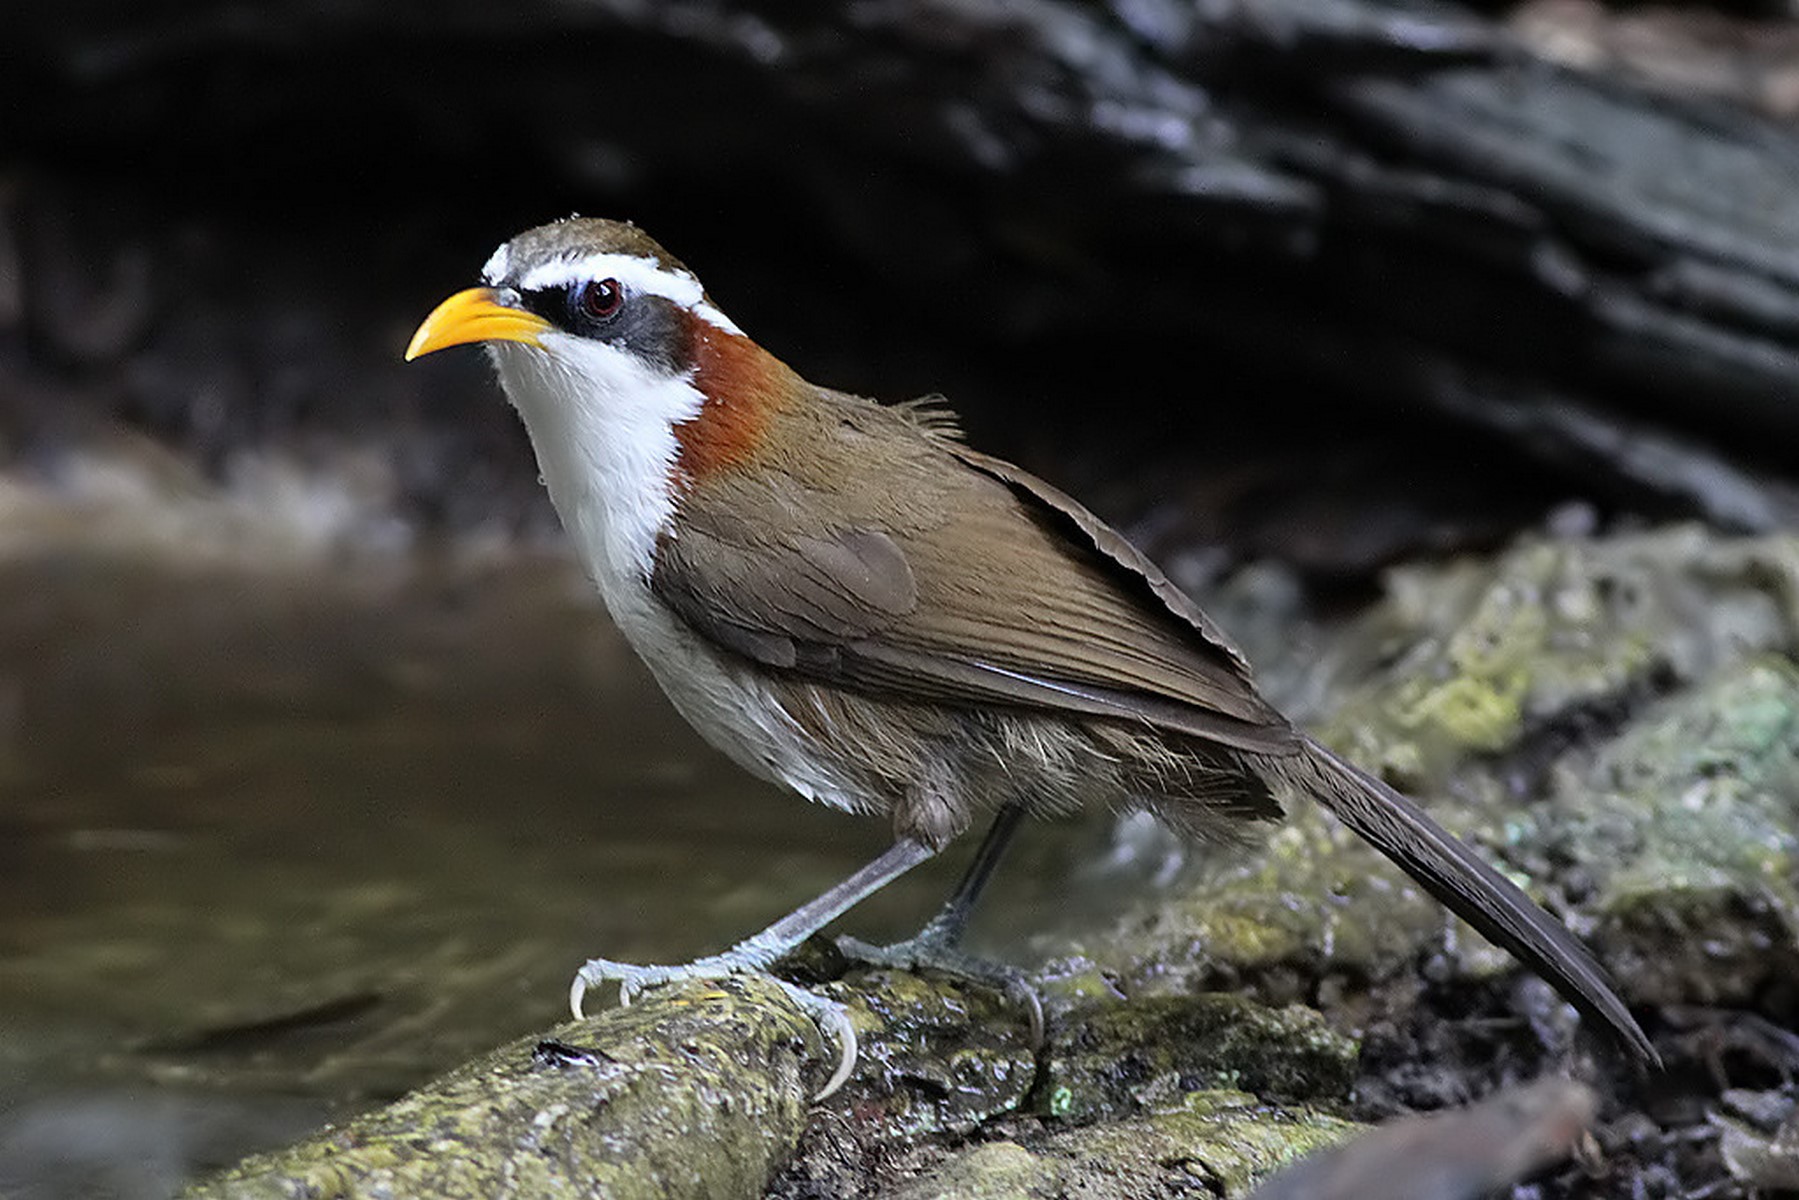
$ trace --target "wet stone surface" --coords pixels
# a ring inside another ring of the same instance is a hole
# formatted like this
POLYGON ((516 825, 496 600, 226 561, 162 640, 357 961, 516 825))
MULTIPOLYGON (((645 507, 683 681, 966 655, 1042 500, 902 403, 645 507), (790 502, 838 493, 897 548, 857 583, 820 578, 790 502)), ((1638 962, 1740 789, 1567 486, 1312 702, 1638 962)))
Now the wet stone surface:
POLYGON ((895 1142, 968 1136, 989 1120, 1022 1107, 1037 1080, 1038 1066, 1026 1019, 1006 998, 981 987, 962 987, 910 973, 882 970, 856 973, 823 993, 850 1005, 862 1044, 857 1083, 850 1087, 859 1136, 873 1142, 895 1142))
POLYGON ((508 1192, 546 1197, 606 1195, 628 1200, 752 1194, 796 1141, 805 1121, 805 1064, 821 1050, 811 1022, 765 981, 728 981, 718 986, 688 987, 659 1004, 628 1008, 559 1027, 550 1039, 524 1039, 483 1056, 402 1101, 278 1154, 247 1160, 187 1194, 196 1198, 247 1196, 303 1197, 329 1193, 477 1198, 508 1192))
POLYGON ((1316 1011, 1296 1006, 1274 1010, 1226 993, 1189 996, 1161 995, 1126 1001, 1121 999, 1072 1010, 1065 1017, 1036 1089, 1036 1109, 1043 1115, 1082 1124, 1180 1105, 1187 1094, 1223 1088, 1277 1100, 1334 1099, 1346 1095, 1354 1074, 1357 1044, 1329 1028, 1316 1011))
POLYGON ((1190 1093, 1178 1103, 1150 1115, 1103 1125, 1053 1131, 1034 1139, 988 1143, 957 1154, 891 1194, 906 1200, 949 1200, 953 1197, 1012 1197, 1022 1195, 1077 1195, 1110 1200, 1208 1195, 1235 1198, 1245 1196, 1254 1180, 1311 1152, 1333 1145, 1354 1133, 1358 1126, 1314 1111, 1275 1108, 1241 1092, 1207 1090, 1190 1093))
POLYGON ((1586 905, 1600 916, 1595 936, 1640 1001, 1658 1004, 1750 1005, 1771 986, 1790 987, 1799 977, 1799 672, 1787 658, 1753 658, 1720 671, 1701 686, 1648 710, 1642 720, 1582 763, 1558 773, 1551 808, 1544 816, 1548 852, 1576 866, 1594 890, 1586 905), (1664 797, 1663 803, 1644 805, 1644 796, 1664 797))
POLYGON ((1789 537, 1721 538, 1693 525, 1599 539, 1525 538, 1493 559, 1467 558, 1450 564, 1406 567, 1389 573, 1387 598, 1338 643, 1339 661, 1329 692, 1336 716, 1325 728, 1328 739, 1367 766, 1379 766, 1396 779, 1433 789, 1453 765, 1470 756, 1515 752, 1525 740, 1561 723, 1625 713, 1645 696, 1698 682, 1721 666, 1758 651, 1788 652, 1799 640, 1799 540, 1789 537))

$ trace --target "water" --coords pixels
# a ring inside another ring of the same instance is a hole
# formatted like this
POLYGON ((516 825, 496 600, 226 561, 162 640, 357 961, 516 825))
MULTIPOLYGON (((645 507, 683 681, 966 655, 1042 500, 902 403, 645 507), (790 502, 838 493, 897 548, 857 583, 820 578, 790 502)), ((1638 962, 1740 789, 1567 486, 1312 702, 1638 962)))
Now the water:
MULTIPOLYGON (((490 1045, 561 1020, 569 975, 587 955, 676 962, 729 944, 845 875, 887 844, 885 822, 826 811, 749 778, 705 747, 664 702, 572 567, 557 557, 505 554, 476 567, 150 565, 109 551, 38 552, 0 566, 0 1181, 48 1196, 121 1172, 153 1195, 171 1179, 396 1094, 490 1045)), ((976 927, 1001 952, 1066 917, 1074 840, 1038 831, 1025 839, 976 927)), ((855 910, 841 927, 875 938, 902 935, 924 918, 948 889, 973 841, 855 910)))

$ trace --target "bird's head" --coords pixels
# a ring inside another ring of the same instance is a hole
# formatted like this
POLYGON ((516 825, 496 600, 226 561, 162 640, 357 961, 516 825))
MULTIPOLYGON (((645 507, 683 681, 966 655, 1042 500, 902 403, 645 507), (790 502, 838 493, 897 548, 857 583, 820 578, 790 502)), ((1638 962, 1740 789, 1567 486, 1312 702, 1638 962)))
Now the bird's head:
POLYGON ((482 270, 482 285, 459 292, 442 302, 419 327, 405 353, 408 360, 445 347, 474 342, 486 343, 505 391, 523 415, 559 507, 576 480, 557 487, 558 459, 573 453, 600 475, 594 486, 679 488, 715 470, 737 467, 755 454, 772 410, 793 398, 799 381, 788 368, 749 339, 712 303, 696 276, 633 224, 571 217, 524 232, 497 248, 482 270))

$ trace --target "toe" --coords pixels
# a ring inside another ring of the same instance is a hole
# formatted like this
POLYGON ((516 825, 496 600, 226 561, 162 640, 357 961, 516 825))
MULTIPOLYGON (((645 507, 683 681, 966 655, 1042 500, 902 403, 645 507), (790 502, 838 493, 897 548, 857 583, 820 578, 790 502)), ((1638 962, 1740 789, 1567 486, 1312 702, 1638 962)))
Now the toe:
POLYGON ((569 993, 569 1003, 574 1019, 581 1020, 585 1018, 584 1007, 584 999, 588 986, 588 982, 583 974, 577 973, 570 986, 569 993))
POLYGON ((822 1101, 838 1091, 851 1076, 858 1057, 858 1039, 847 1007, 780 979, 770 977, 798 1006, 812 1018, 826 1040, 835 1042, 839 1052, 837 1066, 824 1086, 813 1098, 814 1102, 822 1101))
POLYGON ((1035 987, 1021 976, 1008 982, 1006 989, 1007 996, 1025 1010, 1028 1017, 1032 1052, 1042 1049, 1045 1037, 1045 1020, 1041 1000, 1035 987))

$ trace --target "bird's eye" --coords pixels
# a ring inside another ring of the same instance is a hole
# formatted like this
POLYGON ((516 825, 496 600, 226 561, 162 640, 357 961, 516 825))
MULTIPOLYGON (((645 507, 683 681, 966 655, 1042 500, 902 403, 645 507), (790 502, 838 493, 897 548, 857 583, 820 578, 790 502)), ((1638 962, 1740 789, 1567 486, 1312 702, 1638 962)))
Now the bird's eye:
POLYGON ((624 291, 617 279, 608 278, 589 281, 582 286, 579 295, 579 306, 582 313, 590 319, 603 320, 613 316, 621 309, 624 299, 624 291))

